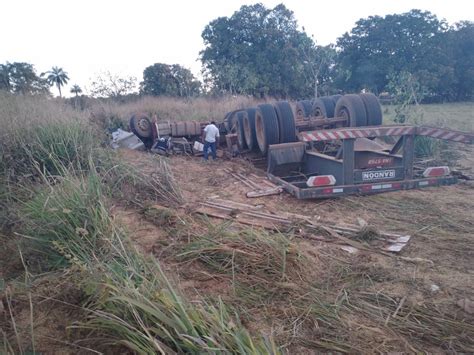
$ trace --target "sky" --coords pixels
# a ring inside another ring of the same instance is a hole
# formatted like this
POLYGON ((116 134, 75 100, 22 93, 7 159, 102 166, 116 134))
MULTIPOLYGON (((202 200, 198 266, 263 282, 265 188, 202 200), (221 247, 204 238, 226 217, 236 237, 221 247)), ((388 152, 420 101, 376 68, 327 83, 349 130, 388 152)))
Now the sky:
MULTIPOLYGON (((350 32, 358 19, 376 15, 383 16, 389 14, 406 12, 414 8, 429 11, 451 24, 463 20, 474 21, 474 1, 468 0, 276 0, 249 1, 245 0, 135 0, 131 1, 113 0, 2 0, 0 8, 0 63, 11 62, 27 62, 34 65, 38 73, 49 70, 54 66, 59 66, 68 73, 70 80, 63 92, 68 93, 71 86, 76 83, 87 93, 90 82, 102 72, 107 71, 124 76, 135 76, 141 82, 144 68, 155 63, 180 64, 190 69, 196 76, 200 75, 201 66, 198 53, 205 47, 200 35, 207 24, 218 17, 230 16, 243 5, 249 5, 259 2, 270 8, 282 3, 293 12, 300 26, 321 45, 333 44, 344 32, 350 32)), ((57 96, 57 91, 52 87, 51 92, 57 96)))

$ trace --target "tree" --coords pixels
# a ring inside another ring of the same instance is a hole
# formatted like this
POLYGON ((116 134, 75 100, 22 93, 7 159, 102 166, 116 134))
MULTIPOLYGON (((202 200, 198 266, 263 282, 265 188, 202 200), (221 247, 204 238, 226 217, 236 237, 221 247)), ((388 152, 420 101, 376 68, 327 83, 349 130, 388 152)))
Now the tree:
POLYGON ((324 92, 327 96, 333 90, 332 79, 332 74, 334 66, 334 60, 336 56, 336 52, 333 45, 323 46, 316 45, 315 43, 311 43, 309 48, 303 48, 304 59, 305 67, 307 68, 306 72, 309 72, 309 76, 307 77, 308 85, 313 85, 314 89, 313 95, 316 99, 319 95, 320 91, 324 92))
POLYGON ((307 36, 305 32, 299 31, 297 23, 292 12, 282 4, 278 5, 272 9, 267 9, 262 3, 249 6, 243 6, 230 17, 220 17, 210 22, 205 28, 202 35, 206 48, 200 52, 200 58, 203 65, 203 73, 207 83, 217 92, 226 92, 242 94, 268 94, 280 97, 300 97, 310 95, 313 90, 313 80, 308 82, 310 68, 304 61, 304 50, 314 50, 314 44, 311 38, 307 36))
POLYGON ((71 93, 75 94, 76 97, 78 97, 78 94, 82 93, 82 89, 78 86, 80 85, 74 84, 70 90, 71 93))
POLYGON ((447 75, 449 71, 447 55, 443 50, 440 39, 447 27, 445 22, 438 20, 436 16, 426 11, 412 10, 408 13, 388 15, 384 17, 376 16, 371 16, 365 19, 360 19, 350 33, 345 33, 337 42, 339 52, 338 59, 338 84, 350 92, 365 88, 377 93, 384 90, 391 75, 404 71, 415 75, 420 83, 430 89, 435 91, 441 80, 451 80, 447 75))
POLYGON ((56 88, 57 86, 59 92, 59 96, 62 97, 61 88, 63 85, 67 84, 67 83, 69 79, 67 72, 66 72, 61 68, 54 66, 51 70, 41 74, 41 76, 47 75, 46 79, 50 84, 51 85, 56 85, 56 88))
POLYGON ((7 62, 4 64, 0 64, 0 90, 5 90, 12 93, 25 95, 30 94, 44 94, 48 92, 49 85, 46 80, 42 79, 37 75, 33 65, 25 62, 17 62, 11 63, 7 62))
POLYGON ((442 86, 446 90, 445 95, 454 100, 470 100, 474 99, 474 22, 466 21, 458 23, 451 27, 444 37, 442 41, 445 45, 445 52, 450 54, 451 65, 453 69, 453 74, 454 79, 451 86, 442 86))
POLYGON ((117 74, 113 74, 107 71, 97 75, 97 78, 91 82, 91 95, 94 97, 104 97, 119 98, 126 95, 134 93, 136 89, 136 84, 137 80, 136 77, 130 76, 126 76, 122 77, 117 74))
POLYGON ((11 64, 7 62, 6 64, 0 64, 0 90, 5 90, 10 92, 12 90, 11 77, 11 64))
POLYGON ((143 80, 140 84, 140 91, 142 94, 158 96, 159 95, 186 97, 197 95, 200 94, 201 84, 194 76, 189 69, 183 67, 177 64, 171 65, 160 63, 156 63, 144 69, 143 76, 143 80))

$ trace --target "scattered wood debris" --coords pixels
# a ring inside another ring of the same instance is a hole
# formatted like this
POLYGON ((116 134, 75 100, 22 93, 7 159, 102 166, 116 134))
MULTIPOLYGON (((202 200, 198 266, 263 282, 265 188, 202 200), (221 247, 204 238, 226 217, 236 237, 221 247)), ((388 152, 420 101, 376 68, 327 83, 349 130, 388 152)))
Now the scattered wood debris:
POLYGON ((379 231, 371 227, 370 232, 376 236, 365 239, 359 237, 369 228, 365 221, 359 221, 359 225, 343 225, 328 221, 315 220, 309 217, 292 213, 277 214, 262 210, 262 206, 255 206, 248 204, 238 203, 230 200, 212 199, 208 199, 197 208, 196 213, 222 219, 232 220, 242 224, 262 227, 263 228, 277 230, 284 226, 291 227, 298 226, 298 231, 297 235, 308 239, 341 244, 346 247, 343 249, 352 254, 358 250, 378 251, 383 253, 388 252, 398 253, 407 245, 410 240, 411 236, 379 231))
POLYGON ((252 179, 239 172, 233 171, 230 169, 224 169, 225 172, 251 189, 251 190, 246 193, 246 196, 249 198, 259 197, 279 194, 283 192, 282 187, 276 185, 269 181, 264 177, 259 177, 253 174, 249 175, 253 178, 252 179))

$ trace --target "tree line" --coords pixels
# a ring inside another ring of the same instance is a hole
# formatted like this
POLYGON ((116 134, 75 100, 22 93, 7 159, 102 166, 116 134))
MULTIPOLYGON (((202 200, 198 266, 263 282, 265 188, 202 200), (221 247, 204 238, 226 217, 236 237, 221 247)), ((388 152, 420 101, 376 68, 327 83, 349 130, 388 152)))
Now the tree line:
MULTIPOLYGON (((368 91, 378 94, 386 92, 393 93, 403 78, 408 78, 427 101, 449 101, 472 100, 474 96, 474 22, 462 21, 451 26, 428 11, 414 10, 405 13, 371 17, 360 19, 352 29, 341 36, 334 45, 322 46, 306 33, 304 28, 300 29, 292 11, 282 4, 270 9, 261 4, 243 6, 229 17, 220 17, 210 22, 202 32, 204 48, 199 55, 202 65, 202 82, 195 77, 190 70, 178 64, 155 63, 145 68, 138 94, 188 97, 203 94, 238 94, 298 99, 338 93, 368 91)), ((0 63, 0 88, 14 93, 45 93, 54 84, 61 96, 61 87, 70 79, 62 68, 54 67, 48 72, 37 75, 32 64, 25 63, 0 63)), ((136 91, 136 78, 124 77, 106 72, 91 82, 90 95, 97 97, 120 97, 136 91)), ((83 90, 75 84, 70 91, 77 96, 83 90)))
POLYGON ((230 17, 221 17, 208 24, 202 34, 206 46, 201 55, 205 77, 213 89, 217 91, 256 95, 266 94, 277 97, 299 98, 364 90, 379 94, 393 89, 400 77, 408 76, 418 85, 426 100, 437 101, 471 100, 474 96, 474 22, 464 21, 451 26, 428 11, 412 10, 406 13, 371 17, 360 19, 352 29, 341 36, 334 45, 320 46, 302 30, 299 30, 293 12, 281 4, 270 10, 261 4, 248 6, 243 6, 230 17))

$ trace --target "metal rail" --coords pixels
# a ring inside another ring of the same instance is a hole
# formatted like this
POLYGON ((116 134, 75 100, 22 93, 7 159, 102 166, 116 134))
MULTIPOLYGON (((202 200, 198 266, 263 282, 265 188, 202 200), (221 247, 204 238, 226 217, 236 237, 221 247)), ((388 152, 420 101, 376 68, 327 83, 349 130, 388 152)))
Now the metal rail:
POLYGON ((474 144, 474 133, 462 132, 448 129, 425 126, 399 125, 388 125, 386 126, 378 126, 356 127, 352 128, 348 127, 322 130, 304 131, 297 134, 300 141, 306 142, 325 141, 343 139, 368 138, 386 136, 394 136, 415 135, 428 136, 433 138, 453 141, 463 143, 474 144))

